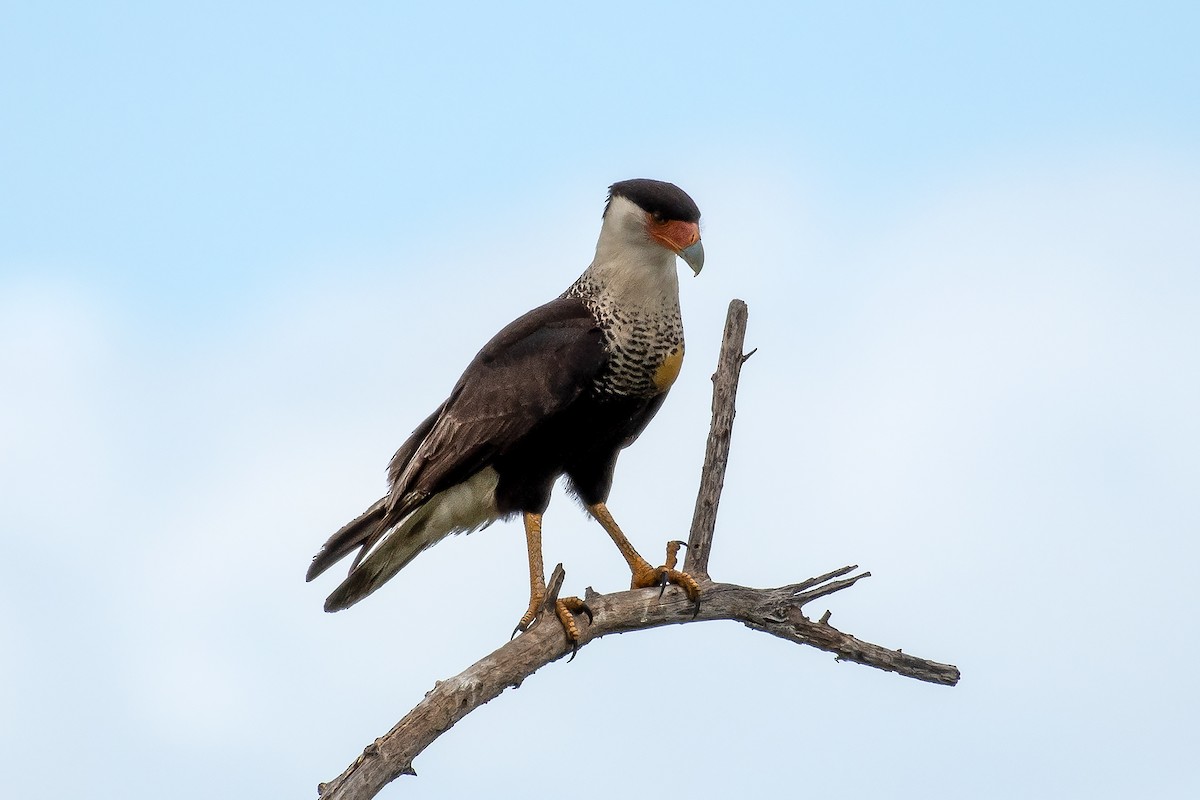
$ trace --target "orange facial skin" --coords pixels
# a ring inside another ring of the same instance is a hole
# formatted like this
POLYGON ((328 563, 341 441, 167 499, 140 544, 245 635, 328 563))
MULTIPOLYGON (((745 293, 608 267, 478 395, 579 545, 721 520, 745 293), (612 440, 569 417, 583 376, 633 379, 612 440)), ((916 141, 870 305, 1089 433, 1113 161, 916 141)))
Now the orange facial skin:
POLYGON ((650 236, 673 251, 678 253, 700 239, 700 232, 698 223, 674 220, 662 222, 657 221, 648 216, 647 225, 647 230, 650 236))

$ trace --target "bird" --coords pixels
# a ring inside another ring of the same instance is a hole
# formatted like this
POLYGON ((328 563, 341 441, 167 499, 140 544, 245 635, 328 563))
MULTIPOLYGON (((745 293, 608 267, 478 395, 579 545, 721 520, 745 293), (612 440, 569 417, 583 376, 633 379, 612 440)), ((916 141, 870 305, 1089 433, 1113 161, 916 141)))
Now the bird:
POLYGON ((542 521, 555 483, 565 475, 568 488, 612 539, 631 570, 631 588, 678 585, 699 608, 699 585, 692 576, 675 568, 679 542, 669 543, 665 564, 655 567, 639 554, 611 515, 607 503, 619 453, 634 442, 661 407, 680 370, 684 354, 677 257, 698 276, 704 264, 699 208, 689 195, 673 183, 639 177, 610 185, 594 257, 588 267, 560 296, 518 317, 487 342, 466 368, 445 401, 417 426, 388 463, 388 493, 327 539, 306 572, 309 582, 355 551, 347 575, 324 602, 328 612, 344 610, 372 594, 422 552, 451 534, 478 530, 497 520, 521 516, 527 539, 531 601, 512 634, 529 629, 551 610, 576 648, 581 634, 575 616, 593 614, 580 598, 557 598, 549 605, 542 558, 542 521))

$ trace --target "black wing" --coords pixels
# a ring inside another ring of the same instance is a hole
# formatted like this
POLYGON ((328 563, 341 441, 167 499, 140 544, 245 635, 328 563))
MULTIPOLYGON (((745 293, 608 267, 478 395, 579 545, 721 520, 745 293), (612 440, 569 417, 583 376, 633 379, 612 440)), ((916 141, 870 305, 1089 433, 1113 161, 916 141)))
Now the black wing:
POLYGON ((535 429, 569 407, 586 390, 603 367, 606 357, 600 329, 590 311, 576 298, 559 298, 527 313, 504 328, 476 355, 443 405, 423 423, 395 454, 389 466, 389 494, 329 539, 308 570, 309 581, 359 546, 365 553, 381 535, 432 496, 467 479, 520 442, 535 429))
POLYGON ((606 359, 600 330, 590 311, 579 300, 561 298, 531 311, 506 327, 482 349, 465 371, 431 427, 419 443, 407 442, 393 458, 389 468, 389 507, 402 513, 410 494, 428 496, 465 480, 572 403, 589 387, 606 359))

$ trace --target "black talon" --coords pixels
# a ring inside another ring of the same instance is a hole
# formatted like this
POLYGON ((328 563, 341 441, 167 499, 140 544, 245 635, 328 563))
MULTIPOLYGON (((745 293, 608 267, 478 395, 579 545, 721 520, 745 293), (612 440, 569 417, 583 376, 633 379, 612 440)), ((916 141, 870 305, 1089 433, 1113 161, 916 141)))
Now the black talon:
POLYGON ((547 601, 543 600, 541 605, 533 618, 529 623, 524 625, 519 621, 513 632, 510 636, 510 642, 519 633, 527 632, 533 629, 548 609, 547 601))
POLYGON ((510 642, 519 633, 523 633, 532 629, 541 618, 540 612, 529 624, 523 627, 520 623, 515 627, 510 637, 510 642))
POLYGON ((581 609, 582 613, 586 614, 590 626, 594 620, 594 616, 592 610, 586 603, 582 603, 581 609))

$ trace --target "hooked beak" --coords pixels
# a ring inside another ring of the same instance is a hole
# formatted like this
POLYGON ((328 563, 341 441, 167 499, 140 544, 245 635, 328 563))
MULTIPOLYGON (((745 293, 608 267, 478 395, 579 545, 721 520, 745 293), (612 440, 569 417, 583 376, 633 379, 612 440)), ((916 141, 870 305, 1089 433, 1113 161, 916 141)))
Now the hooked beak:
POLYGON ((694 275, 698 276, 703 267, 704 261, 704 249, 701 241, 698 238, 695 242, 679 251, 678 255, 690 266, 693 271, 694 275))
POLYGON ((704 252, 700 237, 699 225, 695 222, 669 221, 664 223, 650 223, 649 232, 660 243, 674 252, 688 264, 697 276, 704 265, 704 252))

